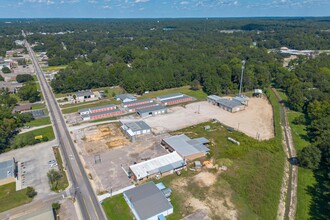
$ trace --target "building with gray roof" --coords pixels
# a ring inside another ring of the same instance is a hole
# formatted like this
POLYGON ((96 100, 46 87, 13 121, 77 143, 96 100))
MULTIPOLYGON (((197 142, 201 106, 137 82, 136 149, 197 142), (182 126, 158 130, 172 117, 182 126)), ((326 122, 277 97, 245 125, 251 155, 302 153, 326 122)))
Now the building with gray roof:
POLYGON ((10 183, 15 181, 16 180, 15 177, 16 165, 14 160, 10 160, 6 161, 0 162, 0 185, 2 185, 10 183))
POLYGON ((79 91, 76 93, 76 97, 75 101, 78 102, 82 102, 89 101, 97 99, 95 95, 92 91, 79 91))
POLYGON ((142 99, 134 101, 126 102, 122 103, 122 106, 125 108, 129 107, 130 108, 134 108, 134 106, 137 106, 145 104, 152 103, 153 101, 154 100, 148 98, 146 99, 142 99))
POLYGON ((160 104, 156 102, 150 102, 148 103, 138 105, 130 106, 129 106, 126 108, 128 112, 133 112, 138 110, 139 109, 147 108, 157 106, 160 104))
POLYGON ((112 104, 107 105, 88 108, 79 109, 78 111, 80 115, 82 115, 94 113, 107 111, 116 109, 116 105, 112 104))
POLYGON ((150 107, 144 108, 143 108, 136 110, 137 114, 142 117, 153 116, 167 113, 167 108, 165 106, 158 104, 158 105, 150 107))
POLYGON ((154 182, 148 182, 144 184, 131 189, 124 192, 123 193, 124 198, 131 210, 137 220, 158 220, 161 216, 165 216, 169 215, 173 213, 173 206, 168 200, 160 189, 156 186, 154 182))
POLYGON ((244 110, 246 106, 245 107, 245 102, 247 103, 247 101, 245 98, 244 100, 242 98, 238 97, 237 97, 233 99, 228 99, 214 95, 211 95, 207 97, 207 101, 212 104, 218 106, 223 109, 232 113, 244 110))
POLYGON ((198 138, 192 139, 187 136, 183 134, 179 135, 177 135, 166 138, 163 139, 161 143, 165 148, 171 152, 175 151, 183 158, 187 160, 192 160, 203 157, 209 152, 209 148, 206 146, 209 144, 209 140, 205 138, 198 138))
POLYGON ((117 101, 122 101, 123 103, 130 102, 138 100, 137 99, 134 95, 130 94, 119 94, 114 97, 117 101))
POLYGON ((144 134, 150 133, 151 131, 151 129, 149 125, 148 125, 143 121, 136 121, 134 122, 125 122, 127 123, 122 122, 122 124, 121 128, 129 138, 131 141, 135 141, 138 136, 144 134))
POLYGON ((23 84, 21 83, 14 82, 10 82, 0 81, 0 89, 3 88, 7 88, 10 93, 16 93, 19 89, 23 87, 23 84))
POLYGON ((166 106, 167 105, 173 105, 182 103, 186 102, 193 101, 196 99, 194 98, 181 93, 173 93, 175 94, 171 94, 157 97, 157 100, 162 103, 162 104, 166 106))

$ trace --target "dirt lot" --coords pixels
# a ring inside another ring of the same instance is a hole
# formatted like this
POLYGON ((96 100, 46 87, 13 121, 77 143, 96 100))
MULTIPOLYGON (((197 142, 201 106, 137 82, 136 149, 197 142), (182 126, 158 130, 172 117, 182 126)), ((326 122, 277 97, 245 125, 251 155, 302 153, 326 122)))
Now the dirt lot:
POLYGON ((204 170, 196 175, 184 178, 179 178, 171 182, 170 188, 181 198, 184 198, 184 206, 192 214, 186 217, 185 219, 228 219, 233 220, 238 218, 238 214, 232 201, 231 194, 229 190, 222 187, 218 188, 216 183, 218 178, 221 178, 219 171, 215 173, 204 170))
POLYGON ((135 162, 139 162, 156 157, 167 154, 166 150, 160 146, 161 139, 169 135, 165 134, 159 136, 155 136, 151 134, 146 134, 133 143, 128 140, 120 130, 118 123, 111 123, 106 125, 88 127, 88 128, 76 131, 73 132, 78 146, 85 163, 85 168, 87 169, 87 173, 90 173, 94 181, 95 186, 98 192, 106 191, 110 192, 111 190, 116 191, 132 184, 125 171, 127 171, 129 166, 135 162), (100 157, 101 162, 98 161, 100 157))
POLYGON ((169 109, 169 113, 164 115, 158 115, 160 116, 146 118, 145 121, 148 125, 152 127, 155 133, 161 133, 178 130, 186 127, 204 122, 213 119, 217 119, 222 123, 246 134, 254 138, 258 137, 262 140, 269 139, 274 137, 273 120, 273 115, 272 108, 267 99, 263 98, 250 98, 249 105, 244 111, 233 113, 224 110, 205 101, 188 104, 184 107, 180 106, 176 106, 169 109))

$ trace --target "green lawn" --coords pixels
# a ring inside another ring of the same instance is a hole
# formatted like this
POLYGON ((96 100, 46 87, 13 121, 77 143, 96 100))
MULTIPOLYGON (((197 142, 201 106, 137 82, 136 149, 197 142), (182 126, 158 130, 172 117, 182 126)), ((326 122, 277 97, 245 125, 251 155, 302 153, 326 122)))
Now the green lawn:
POLYGON ((21 189, 23 190, 16 191, 16 183, 14 182, 15 183, 11 183, 4 185, 0 186, 0 213, 11 209, 28 203, 32 201, 32 198, 30 198, 27 196, 26 195, 26 189, 21 189))
POLYGON ((207 95, 207 94, 202 91, 202 89, 196 91, 190 90, 190 86, 184 86, 182 87, 169 89, 156 91, 148 93, 149 94, 144 94, 139 98, 155 98, 155 97, 169 94, 174 93, 183 93, 190 96, 194 97, 198 100, 201 100, 206 99, 207 95))
POLYGON ((103 208, 108 218, 108 219, 115 220, 131 220, 133 219, 133 215, 132 215, 129 207, 124 199, 122 194, 121 194, 105 199, 102 203, 103 208))
POLYGON ((32 110, 42 109, 46 107, 44 103, 34 103, 36 104, 32 104, 32 110))
MULTIPOLYGON (((297 206, 297 210, 296 219, 311 219, 312 217, 310 213, 312 201, 312 196, 308 190, 308 189, 313 187, 317 182, 312 171, 312 170, 299 167, 298 172, 298 183, 297 202, 298 200, 297 206)), ((288 112, 288 118, 290 125, 293 139, 296 150, 299 151, 310 144, 306 138, 307 133, 305 125, 297 125, 291 122, 298 116, 302 115, 302 113, 294 112, 288 112)))
POLYGON ((49 141, 54 139, 55 137, 52 126, 47 126, 49 127, 42 128, 27 132, 22 134, 18 134, 15 138, 21 138, 22 136, 26 136, 27 134, 31 134, 31 133, 35 136, 41 135, 48 138, 49 140, 49 141))
POLYGON ((25 124, 26 126, 35 127, 45 125, 51 124, 50 118, 49 117, 46 117, 42 118, 36 119, 32 121, 25 124))
POLYGON ((35 136, 43 135, 43 138, 48 138, 48 141, 53 140, 55 137, 52 126, 48 126, 48 127, 38 129, 24 133, 16 135, 14 139, 10 148, 8 148, 8 151, 14 149, 26 146, 27 145, 31 145, 38 143, 35 139, 35 136))
POLYGON ((58 71, 66 68, 68 66, 66 65, 63 65, 59 66, 50 66, 46 68, 46 71, 58 71))

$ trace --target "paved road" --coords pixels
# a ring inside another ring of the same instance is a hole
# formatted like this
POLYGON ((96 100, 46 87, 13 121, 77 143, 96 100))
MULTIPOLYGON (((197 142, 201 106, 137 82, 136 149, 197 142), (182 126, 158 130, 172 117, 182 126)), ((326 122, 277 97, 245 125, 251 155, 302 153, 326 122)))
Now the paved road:
POLYGON ((59 107, 57 104, 55 97, 50 87, 47 82, 45 77, 36 59, 35 55, 28 42, 26 42, 26 46, 31 57, 33 63, 35 67, 38 79, 40 83, 43 94, 51 116, 56 136, 59 141, 66 169, 68 170, 69 177, 72 183, 74 189, 76 190, 75 197, 78 202, 80 209, 81 215, 83 219, 100 220, 106 219, 106 218, 102 209, 92 188, 79 157, 69 133, 59 107))

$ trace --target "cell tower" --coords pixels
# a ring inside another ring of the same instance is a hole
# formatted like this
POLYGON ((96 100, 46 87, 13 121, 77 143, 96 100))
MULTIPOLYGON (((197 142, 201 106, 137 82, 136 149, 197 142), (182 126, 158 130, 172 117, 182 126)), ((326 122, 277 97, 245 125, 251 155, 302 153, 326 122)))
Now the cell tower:
POLYGON ((238 96, 241 97, 242 95, 242 89, 243 77, 245 66, 246 60, 243 60, 242 63, 242 69, 240 81, 239 93, 238 96))

